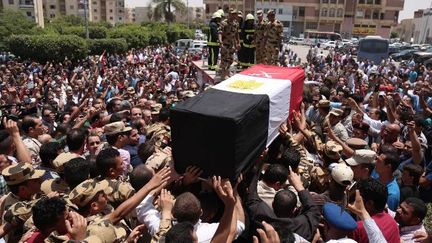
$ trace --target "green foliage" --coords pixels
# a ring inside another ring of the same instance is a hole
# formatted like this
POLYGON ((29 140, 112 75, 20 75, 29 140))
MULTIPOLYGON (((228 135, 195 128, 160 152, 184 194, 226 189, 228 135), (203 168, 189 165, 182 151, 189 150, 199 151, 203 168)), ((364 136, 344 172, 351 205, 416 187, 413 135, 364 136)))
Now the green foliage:
POLYGON ((391 34, 390 38, 398 38, 399 37, 399 33, 397 32, 391 32, 391 34))
POLYGON ((159 30, 149 31, 149 44, 152 45, 165 44, 167 41, 167 34, 163 31, 159 30))
POLYGON ((91 55, 100 55, 105 49, 107 53, 125 53, 128 49, 128 45, 125 39, 123 38, 120 38, 116 39, 100 39, 90 40, 88 41, 89 53, 91 55))
MULTIPOLYGON (((63 35, 76 35, 82 38, 86 38, 85 26, 72 26, 70 27, 62 28, 60 32, 59 33, 63 35)), ((89 26, 89 38, 92 39, 103 39, 107 37, 107 31, 108 31, 106 27, 96 26, 89 26)))
POLYGON ((166 31, 167 38, 169 43, 172 43, 179 39, 193 39, 194 37, 194 32, 191 30, 186 28, 180 29, 182 28, 173 27, 175 28, 171 28, 166 31))
POLYGON ((148 32, 149 32, 147 28, 142 27, 138 25, 125 25, 125 26, 114 28, 109 30, 108 33, 109 38, 124 38, 128 44, 128 48, 139 48, 147 46, 149 44, 149 40, 150 38, 148 32))
POLYGON ((153 10, 153 16, 154 20, 159 20, 164 19, 166 22, 171 23, 175 22, 175 15, 184 13, 187 10, 184 1, 180 0, 152 0, 155 5, 155 6, 153 10))
POLYGON ((50 61, 62 61, 66 58, 73 60, 77 60, 85 58, 87 55, 87 44, 85 40, 75 35, 65 35, 61 36, 55 35, 14 35, 7 39, 7 43, 9 47, 9 50, 17 56, 43 62, 50 61))
POLYGON ((4 48, 6 46, 5 43, 6 38, 14 34, 26 34, 31 30, 36 27, 36 24, 28 19, 23 12, 11 10, 2 10, 0 13, 0 48, 4 48))

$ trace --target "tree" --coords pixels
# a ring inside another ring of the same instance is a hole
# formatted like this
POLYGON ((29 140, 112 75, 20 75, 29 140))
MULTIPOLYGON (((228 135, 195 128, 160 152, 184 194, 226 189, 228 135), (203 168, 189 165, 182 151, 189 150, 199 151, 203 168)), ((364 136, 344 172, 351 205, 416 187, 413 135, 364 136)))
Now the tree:
POLYGON ((153 3, 156 5, 153 12, 153 16, 154 20, 158 20, 165 19, 166 22, 171 23, 175 21, 175 16, 174 11, 177 12, 183 13, 183 12, 187 11, 186 7, 183 1, 181 0, 153 0, 153 3))
POLYGON ((391 33, 390 38, 394 39, 392 38, 398 38, 399 37, 399 33, 394 31, 392 32, 391 33))
POLYGON ((25 16, 23 12, 12 10, 2 10, 0 13, 0 49, 5 47, 5 39, 13 34, 24 34, 30 32, 34 28, 36 28, 36 24, 32 21, 31 21, 25 16))

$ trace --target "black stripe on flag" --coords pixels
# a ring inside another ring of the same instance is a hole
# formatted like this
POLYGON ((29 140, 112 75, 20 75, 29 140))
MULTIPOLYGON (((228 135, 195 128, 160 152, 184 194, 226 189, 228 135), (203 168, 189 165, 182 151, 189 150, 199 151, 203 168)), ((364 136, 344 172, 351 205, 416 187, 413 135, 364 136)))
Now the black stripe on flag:
POLYGON ((265 95, 244 94, 212 89, 210 89, 181 103, 171 110, 171 123, 172 149, 175 167, 177 173, 183 173, 188 166, 195 165, 204 170, 203 177, 217 175, 233 180, 243 171, 253 164, 256 159, 265 148, 268 135, 269 113, 269 97, 265 95))

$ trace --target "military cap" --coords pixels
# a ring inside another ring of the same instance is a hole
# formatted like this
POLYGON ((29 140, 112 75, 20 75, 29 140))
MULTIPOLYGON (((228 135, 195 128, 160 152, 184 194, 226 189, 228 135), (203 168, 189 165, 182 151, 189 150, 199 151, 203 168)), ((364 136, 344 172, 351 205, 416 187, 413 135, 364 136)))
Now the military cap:
POLYGON ((323 207, 323 215, 325 220, 332 226, 340 230, 347 231, 352 231, 356 229, 357 228, 357 224, 353 217, 347 212, 338 205, 334 203, 326 203, 323 207))
POLYGON ((256 13, 257 16, 262 16, 263 15, 263 11, 261 10, 257 10, 256 13))
POLYGON ((127 93, 131 95, 134 95, 135 93, 135 89, 132 87, 128 87, 127 89, 127 93))
POLYGON ((124 132, 127 132, 132 130, 132 128, 128 126, 127 128, 125 124, 123 121, 118 121, 120 122, 116 122, 110 123, 104 126, 104 133, 107 135, 112 135, 124 132))
POLYGON ((359 138, 349 138, 346 142, 349 147, 356 149, 364 149, 367 144, 368 143, 364 140, 359 138))
POLYGON ((330 101, 328 100, 320 100, 318 103, 318 107, 321 108, 325 108, 330 107, 330 101))
POLYGON ((339 117, 343 114, 343 110, 337 108, 333 108, 329 113, 331 115, 333 115, 339 117))
POLYGON ((72 159, 79 157, 79 155, 75 153, 67 152, 62 152, 64 153, 60 153, 54 160, 53 163, 54 169, 58 172, 63 172, 64 168, 64 165, 72 159))
POLYGON ((338 160, 339 158, 340 160, 340 153, 343 149, 342 146, 337 143, 333 141, 328 141, 324 146, 324 152, 326 156, 332 159, 338 160))
POLYGON ((72 203, 73 203, 79 207, 85 207, 100 191, 104 192, 108 186, 109 186, 107 181, 106 180, 98 181, 92 179, 88 179, 77 186, 70 192, 69 197, 72 203))
POLYGON ((351 166, 354 166, 362 164, 374 164, 375 162, 376 156, 377 156, 375 152, 371 150, 367 149, 359 149, 361 150, 356 150, 354 155, 350 158, 346 160, 346 163, 351 166))
POLYGON ((29 163, 21 162, 20 163, 11 165, 5 168, 2 172, 2 174, 8 186, 9 185, 17 185, 31 179, 37 179, 41 178, 44 174, 46 170, 42 170, 34 169, 29 163))
POLYGON ((275 10, 273 9, 271 9, 267 11, 267 15, 275 15, 275 10))
POLYGON ((49 179, 44 181, 41 185, 41 191, 46 195, 52 192, 67 193, 69 193, 69 189, 68 185, 65 181, 60 178, 56 178, 54 179, 49 179))
POLYGON ((335 163, 328 167, 331 169, 331 176, 335 182, 336 181, 339 184, 345 186, 347 186, 351 184, 353 180, 354 176, 354 174, 351 168, 345 164, 343 163, 335 163))
POLYGON ((151 114, 155 115, 159 114, 161 109, 162 109, 162 104, 158 103, 154 104, 152 104, 151 107, 151 114))

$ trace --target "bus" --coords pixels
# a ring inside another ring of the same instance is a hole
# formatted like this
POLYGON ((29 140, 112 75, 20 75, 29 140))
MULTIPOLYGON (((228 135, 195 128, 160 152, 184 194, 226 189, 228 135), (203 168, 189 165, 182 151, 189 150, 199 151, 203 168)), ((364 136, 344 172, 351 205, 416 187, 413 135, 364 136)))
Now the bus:
POLYGON ((388 40, 383 38, 379 36, 367 36, 359 41, 358 51, 357 56, 357 61, 370 60, 372 61, 376 64, 380 64, 383 59, 387 59, 389 56, 389 44, 388 40))
POLYGON ((304 38, 308 44, 313 45, 329 41, 342 41, 342 38, 340 34, 333 32, 324 32, 312 30, 306 30, 304 33, 304 38))

